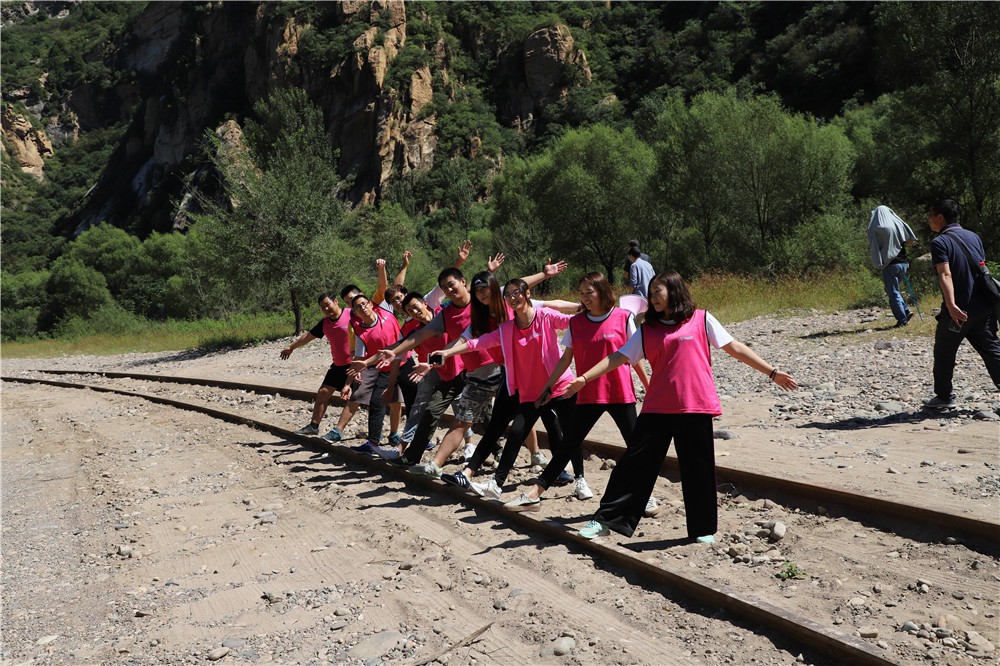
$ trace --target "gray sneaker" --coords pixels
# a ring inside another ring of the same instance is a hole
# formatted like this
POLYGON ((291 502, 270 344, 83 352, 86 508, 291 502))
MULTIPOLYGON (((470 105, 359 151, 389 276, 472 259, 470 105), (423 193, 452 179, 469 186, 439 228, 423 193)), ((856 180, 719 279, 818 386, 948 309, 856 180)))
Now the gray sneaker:
POLYGON ((923 402, 924 407, 928 409, 939 410, 952 409, 956 407, 956 403, 954 397, 950 396, 947 398, 942 398, 935 396, 929 399, 925 399, 923 402))
POLYGON ((513 500, 504 504, 504 507, 515 512, 535 512, 540 510, 540 500, 533 498, 522 492, 513 500))
POLYGON ((415 465, 409 468, 409 472, 415 475, 427 477, 436 479, 440 479, 442 474, 442 468, 437 465, 432 461, 415 465))
POLYGON ((530 458, 530 464, 533 466, 545 467, 548 464, 549 460, 544 454, 539 451, 532 454, 530 458))
POLYGON ((295 431, 294 430, 294 434, 306 436, 318 436, 319 432, 318 427, 310 423, 306 426, 295 431))

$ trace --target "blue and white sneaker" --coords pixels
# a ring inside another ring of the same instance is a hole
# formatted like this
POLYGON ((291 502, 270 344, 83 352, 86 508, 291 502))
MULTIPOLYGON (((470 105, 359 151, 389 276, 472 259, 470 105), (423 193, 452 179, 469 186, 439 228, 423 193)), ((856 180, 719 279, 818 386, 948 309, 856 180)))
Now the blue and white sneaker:
POLYGON ((562 471, 553 483, 553 485, 558 486, 565 486, 574 483, 575 479, 572 475, 564 471, 562 471))
POLYGON ((456 486, 464 490, 469 490, 471 485, 469 479, 461 472, 442 474, 440 478, 447 484, 456 486))
POLYGON ((343 434, 339 429, 335 427, 325 434, 320 438, 329 443, 335 443, 341 441, 343 438, 343 434))
POLYGON ((374 445, 371 441, 367 441, 362 444, 358 446, 350 447, 351 450, 359 453, 363 453, 371 455, 376 456, 378 447, 374 445))

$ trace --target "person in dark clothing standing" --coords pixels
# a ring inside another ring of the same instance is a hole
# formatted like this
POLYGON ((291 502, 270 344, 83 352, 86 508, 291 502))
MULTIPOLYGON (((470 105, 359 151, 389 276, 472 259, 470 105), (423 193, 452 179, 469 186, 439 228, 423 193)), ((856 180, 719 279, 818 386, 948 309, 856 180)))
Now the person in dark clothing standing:
POLYGON ((993 382, 1000 390, 1000 340, 997 335, 997 320, 992 307, 975 286, 975 275, 979 262, 985 261, 984 247, 978 235, 961 227, 958 222, 958 205, 953 199, 942 199, 929 207, 929 227, 937 234, 931 243, 931 253, 943 299, 935 334, 933 374, 934 396, 924 402, 925 407, 932 409, 949 409, 954 407, 953 377, 957 352, 962 341, 967 339, 982 358, 993 382))

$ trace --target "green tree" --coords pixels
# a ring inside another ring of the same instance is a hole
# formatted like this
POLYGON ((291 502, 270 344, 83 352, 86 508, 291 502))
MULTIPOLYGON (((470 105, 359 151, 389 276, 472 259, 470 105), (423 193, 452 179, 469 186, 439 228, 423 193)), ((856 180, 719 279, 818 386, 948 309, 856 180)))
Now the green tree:
POLYGON ((54 263, 46 284, 47 301, 40 317, 40 329, 50 330, 62 321, 72 317, 86 318, 103 306, 110 305, 114 302, 104 276, 96 270, 87 266, 78 259, 60 257, 54 263))
POLYGON ((615 281, 625 257, 628 239, 642 234, 651 223, 650 183, 656 167, 655 153, 629 129, 620 132, 601 124, 567 132, 548 150, 512 170, 503 186, 503 199, 498 188, 495 218, 498 222, 523 221, 528 224, 547 228, 551 236, 551 252, 581 266, 600 264, 611 281, 615 281), (522 189, 528 198, 521 198, 511 187, 522 189))
POLYGON ((335 157, 323 124, 322 111, 298 88, 281 89, 253 107, 258 120, 247 122, 243 144, 226 145, 216 134, 206 133, 213 163, 222 175, 227 201, 201 199, 207 213, 194 215, 206 272, 257 303, 273 292, 284 294, 294 316, 295 330, 302 330, 302 306, 319 291, 332 288, 328 280, 344 280, 349 265, 336 265, 331 261, 342 248, 338 234, 345 218, 343 206, 336 197, 339 181, 335 168, 335 157))
POLYGON ((731 269, 747 269, 787 261, 781 241, 793 234, 798 226, 821 215, 839 212, 847 200, 854 151, 842 130, 784 110, 776 98, 769 96, 741 96, 732 91, 723 94, 704 93, 695 97, 685 111, 675 99, 657 119, 658 182, 667 211, 664 217, 678 217, 699 228, 707 254, 714 256, 715 266, 731 269))
POLYGON ((963 221, 982 233, 990 254, 1000 253, 1000 230, 995 222, 1000 212, 1000 86, 1000 4, 988 2, 955 3, 887 3, 878 5, 879 46, 885 62, 885 75, 898 84, 900 104, 895 106, 888 122, 901 136, 898 142, 919 148, 915 163, 902 174, 913 173, 908 189, 909 198, 922 201, 948 194, 957 198, 963 207, 963 221))

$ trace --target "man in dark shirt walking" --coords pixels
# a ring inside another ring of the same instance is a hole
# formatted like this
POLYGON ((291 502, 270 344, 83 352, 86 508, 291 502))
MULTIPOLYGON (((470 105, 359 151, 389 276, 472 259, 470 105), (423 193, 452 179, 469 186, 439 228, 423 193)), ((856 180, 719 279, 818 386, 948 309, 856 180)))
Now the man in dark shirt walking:
POLYGON ((962 341, 966 339, 981 356, 994 383, 1000 390, 1000 340, 997 336, 997 320, 992 307, 975 286, 975 273, 978 269, 978 263, 986 259, 981 238, 973 232, 962 228, 958 223, 958 205, 953 199, 943 199, 931 205, 929 211, 929 227, 937 234, 931 243, 932 261, 936 269, 943 300, 935 335, 933 376, 935 396, 923 402, 926 407, 932 409, 948 409, 956 406, 952 383, 957 352, 962 341), (970 262, 963 245, 974 263, 970 262))

